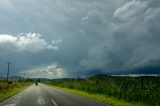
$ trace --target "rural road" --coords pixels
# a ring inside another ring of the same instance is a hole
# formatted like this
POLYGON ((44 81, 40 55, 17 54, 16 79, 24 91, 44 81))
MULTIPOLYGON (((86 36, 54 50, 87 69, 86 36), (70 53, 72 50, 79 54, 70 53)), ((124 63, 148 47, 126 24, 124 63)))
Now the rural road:
POLYGON ((34 84, 28 88, 20 93, 1 103, 0 102, 0 106, 109 106, 102 103, 97 102, 77 95, 66 92, 58 89, 41 84, 40 84, 37 86, 35 86, 34 84))

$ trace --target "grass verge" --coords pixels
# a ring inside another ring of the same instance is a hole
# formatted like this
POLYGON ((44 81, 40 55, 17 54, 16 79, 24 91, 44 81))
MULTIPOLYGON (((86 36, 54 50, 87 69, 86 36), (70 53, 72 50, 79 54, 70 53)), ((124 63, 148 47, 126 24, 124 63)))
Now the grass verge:
POLYGON ((0 102, 1 102, 7 99, 20 92, 27 88, 27 87, 31 85, 31 83, 29 82, 26 83, 18 87, 8 88, 10 89, 4 89, 0 90, 0 102))
POLYGON ((90 99, 95 100, 99 102, 106 103, 104 104, 109 104, 113 106, 147 106, 145 104, 139 103, 132 103, 117 99, 113 97, 108 97, 104 95, 100 94, 93 94, 86 92, 78 90, 67 88, 65 88, 57 86, 52 85, 48 83, 42 83, 45 84, 49 86, 57 88, 71 93, 76 94, 81 96, 86 97, 90 99))

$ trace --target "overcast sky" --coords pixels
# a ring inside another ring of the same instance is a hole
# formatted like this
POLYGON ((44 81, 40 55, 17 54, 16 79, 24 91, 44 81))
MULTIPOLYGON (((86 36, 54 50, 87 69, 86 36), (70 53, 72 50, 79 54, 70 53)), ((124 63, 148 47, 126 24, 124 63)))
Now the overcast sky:
MULTIPOLYGON (((43 77, 50 78, 73 77, 79 75, 84 76, 102 73, 122 73, 120 72, 133 73, 135 69, 139 73, 149 73, 154 74, 153 70, 143 70, 147 67, 152 67, 154 70, 160 66, 160 0, 0 0, 0 76, 5 76, 7 69, 7 62, 11 62, 11 68, 10 75, 23 75, 25 72, 27 77, 43 77)), ((160 73, 159 70, 155 72, 160 73)))

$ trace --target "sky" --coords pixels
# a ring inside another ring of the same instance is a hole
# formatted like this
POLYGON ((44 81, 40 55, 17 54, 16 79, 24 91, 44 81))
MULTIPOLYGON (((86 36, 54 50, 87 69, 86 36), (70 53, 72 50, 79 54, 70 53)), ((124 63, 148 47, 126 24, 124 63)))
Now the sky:
POLYGON ((1 0, 0 3, 0 76, 6 76, 7 68, 7 62, 11 62, 10 69, 10 75, 24 75, 27 77, 59 78, 82 76, 87 76, 97 74, 125 74, 134 74, 132 73, 140 74, 155 74, 160 73, 160 17, 160 0, 1 0))

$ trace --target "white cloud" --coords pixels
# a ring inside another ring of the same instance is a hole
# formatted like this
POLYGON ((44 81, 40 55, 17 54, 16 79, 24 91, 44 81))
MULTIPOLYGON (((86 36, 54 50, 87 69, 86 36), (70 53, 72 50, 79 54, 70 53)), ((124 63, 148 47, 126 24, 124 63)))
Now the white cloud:
POLYGON ((37 52, 50 49, 53 50, 57 50, 58 48, 57 43, 61 42, 61 40, 55 41, 51 41, 53 42, 49 43, 44 39, 43 39, 41 34, 37 33, 20 33, 20 34, 16 36, 5 34, 0 34, 0 52, 8 52, 12 51, 17 52, 25 52, 25 51, 34 53, 37 52))
POLYGON ((57 44, 61 42, 62 42, 62 40, 58 40, 56 41, 52 41, 52 44, 57 44))
POLYGON ((65 76, 65 72, 64 69, 63 69, 59 67, 55 64, 53 64, 49 66, 48 65, 47 72, 51 73, 56 76, 64 77, 65 76))
POLYGON ((80 19, 83 21, 84 21, 90 18, 88 17, 90 16, 85 16, 80 19))
POLYGON ((24 72, 20 72, 23 73, 21 74, 26 73, 27 78, 28 77, 39 78, 52 78, 50 79, 55 78, 63 78, 67 76, 65 70, 57 65, 58 64, 52 64, 52 65, 40 67, 31 69, 32 70, 28 70, 24 72))
POLYGON ((132 19, 132 17, 136 17, 140 15, 139 14, 145 13, 144 12, 147 7, 149 3, 148 1, 143 2, 134 0, 133 1, 126 3, 124 6, 117 9, 114 14, 114 18, 119 18, 117 19, 125 20, 132 19))

